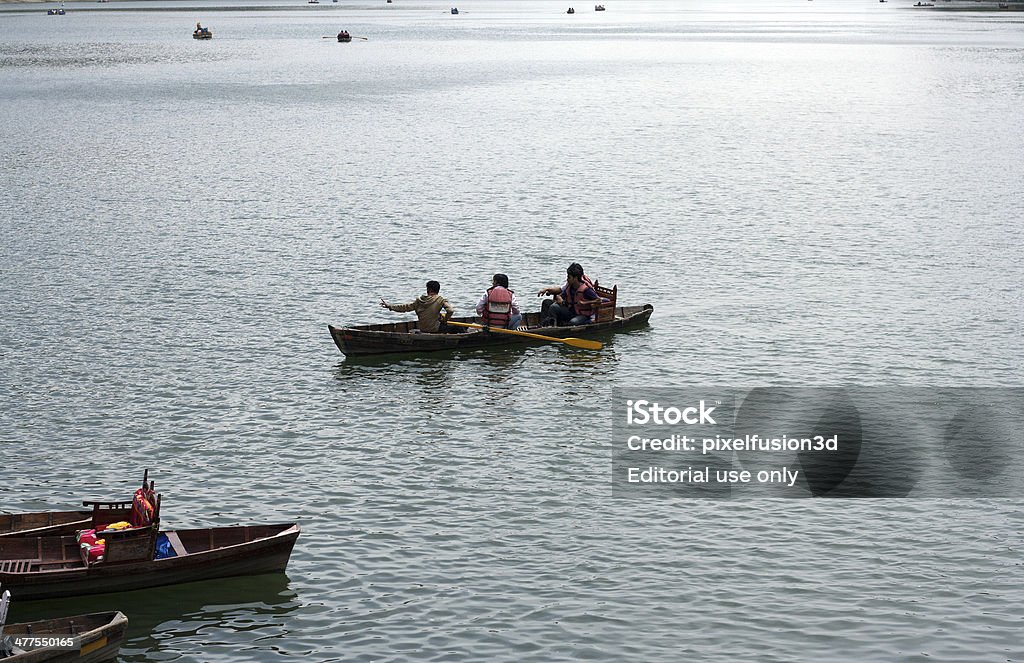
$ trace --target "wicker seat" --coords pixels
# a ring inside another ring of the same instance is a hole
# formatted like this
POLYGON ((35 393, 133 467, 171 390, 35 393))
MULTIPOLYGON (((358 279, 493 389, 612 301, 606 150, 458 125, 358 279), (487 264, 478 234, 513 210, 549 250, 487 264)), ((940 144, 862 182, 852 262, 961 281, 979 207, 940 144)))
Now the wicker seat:
POLYGON ((594 289, 603 300, 602 303, 596 306, 596 311, 595 322, 605 322, 615 320, 615 311, 617 303, 617 285, 610 288, 603 287, 595 283, 594 289))

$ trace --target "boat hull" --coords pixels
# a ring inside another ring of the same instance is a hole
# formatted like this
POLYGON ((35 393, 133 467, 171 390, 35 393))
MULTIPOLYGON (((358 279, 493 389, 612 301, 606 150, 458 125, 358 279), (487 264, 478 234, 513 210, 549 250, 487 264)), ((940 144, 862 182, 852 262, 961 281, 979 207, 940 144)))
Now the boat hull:
MULTIPOLYGON (((494 333, 479 329, 452 331, 448 333, 418 333, 414 322, 339 328, 328 325, 332 337, 341 352, 348 356, 360 356, 382 354, 438 351, 527 344, 544 342, 511 334, 494 333)), ((616 308, 614 320, 577 326, 539 327, 539 313, 527 314, 526 322, 530 333, 561 338, 572 337, 588 337, 640 327, 647 324, 655 307, 649 305, 616 308)), ((466 317, 452 320, 470 323, 479 322, 476 318, 466 317)))
MULTIPOLYGON (((184 530, 175 533, 184 539, 209 531, 211 546, 216 540, 237 539, 241 542, 164 559, 97 563, 86 566, 69 559, 68 568, 13 572, 0 570, 0 582, 21 600, 30 600, 126 591, 219 578, 280 572, 285 570, 300 530, 298 525, 217 528, 206 530, 184 530)), ((74 537, 62 537, 60 542, 54 537, 39 537, 27 541, 35 541, 39 551, 75 547, 74 537)), ((0 540, 0 569, 11 556, 4 554, 5 547, 19 539, 0 540)), ((19 551, 18 558, 25 558, 25 554, 19 551)))
POLYGON ((22 635, 41 638, 54 637, 67 637, 74 627, 75 635, 80 638, 81 649, 65 652, 55 648, 42 648, 19 651, 12 656, 4 659, 4 663, 69 663, 73 661, 80 663, 98 663, 116 658, 126 633, 128 621, 122 612, 108 612, 7 625, 4 629, 4 636, 17 636, 22 635))

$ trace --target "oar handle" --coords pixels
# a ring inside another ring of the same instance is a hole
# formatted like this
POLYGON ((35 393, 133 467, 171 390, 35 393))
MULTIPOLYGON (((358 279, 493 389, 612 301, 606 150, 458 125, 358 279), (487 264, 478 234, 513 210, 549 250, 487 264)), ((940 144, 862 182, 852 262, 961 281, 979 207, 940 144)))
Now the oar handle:
POLYGON ((446 324, 471 328, 478 328, 493 332, 508 334, 552 342, 561 342, 576 347, 593 350, 599 350, 604 346, 601 342, 571 337, 564 338, 548 336, 515 330, 510 330, 502 328, 487 326, 475 323, 466 323, 451 321, 446 324))

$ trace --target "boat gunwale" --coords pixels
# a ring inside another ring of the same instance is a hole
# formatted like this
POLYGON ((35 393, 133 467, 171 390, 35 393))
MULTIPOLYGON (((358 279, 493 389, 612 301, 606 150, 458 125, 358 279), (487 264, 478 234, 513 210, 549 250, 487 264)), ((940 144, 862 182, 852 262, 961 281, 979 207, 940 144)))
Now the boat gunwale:
MULTIPOLYGON (((390 323, 378 323, 345 327, 328 326, 333 342, 346 357, 360 357, 453 351, 495 347, 503 347, 545 342, 541 339, 532 339, 512 334, 489 334, 485 328, 478 328, 441 333, 417 331, 415 320, 390 323)), ((529 326, 524 329, 527 333, 544 335, 559 339, 571 337, 596 336, 606 333, 621 331, 647 323, 655 308, 651 303, 639 305, 616 307, 616 317, 610 320, 573 326, 529 326)), ((459 322, 481 324, 481 318, 466 316, 452 319, 459 322)), ((541 315, 532 311, 526 315, 535 320, 541 315)))
MULTIPOLYGON (((207 555, 224 552, 226 557, 235 552, 235 549, 256 544, 260 546, 269 545, 277 539, 291 538, 296 540, 302 530, 298 523, 277 523, 275 524, 243 525, 191 529, 187 530, 169 530, 156 532, 155 536, 169 532, 199 532, 222 529, 239 529, 251 527, 286 527, 268 536, 256 538, 250 541, 213 548, 159 559, 137 559, 111 562, 107 563, 103 562, 65 568, 41 569, 31 569, 23 571, 0 571, 0 577, 44 577, 60 574, 87 573, 91 570, 97 571, 129 566, 140 567, 174 561, 195 560, 207 555)), ((73 538, 74 534, 50 537, 26 537, 30 538, 60 538, 62 547, 66 542, 62 539, 73 538)), ((75 559, 68 559, 65 563, 74 563, 75 559)))
MULTIPOLYGON (((436 332, 422 332, 415 328, 415 321, 390 323, 372 323, 340 327, 329 324, 328 327, 339 332, 355 332, 361 334, 374 333, 408 337, 443 338, 485 332, 484 327, 462 331, 436 332), (387 330, 379 327, 404 326, 410 331, 387 330)), ((523 327, 522 330, 532 333, 554 332, 561 333, 570 330, 583 333, 605 329, 618 324, 632 321, 644 315, 648 317, 655 307, 651 304, 617 307, 616 311, 630 311, 629 315, 617 316, 611 320, 577 325, 545 326, 535 326, 523 327)), ((462 316, 450 318, 454 321, 478 324, 484 324, 479 316, 462 316)))

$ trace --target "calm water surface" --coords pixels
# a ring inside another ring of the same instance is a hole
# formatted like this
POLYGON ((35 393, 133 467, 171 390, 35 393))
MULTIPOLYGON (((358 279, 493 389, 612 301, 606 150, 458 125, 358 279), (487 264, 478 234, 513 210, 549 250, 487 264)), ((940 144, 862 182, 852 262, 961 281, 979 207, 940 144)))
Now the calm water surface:
POLYGON ((568 2, 468 0, 453 17, 447 2, 196 2, 69 3, 66 17, 45 16, 46 5, 0 5, 0 511, 72 508, 81 497, 125 496, 148 466, 163 493, 166 527, 297 521, 304 527, 286 575, 227 580, 150 592, 14 605, 12 619, 117 607, 132 619, 122 661, 427 660, 1022 660, 1022 518, 1019 501, 649 501, 611 498, 611 388, 686 385, 813 385, 1022 386, 1021 156, 1024 152, 1024 24, 1017 13, 921 12, 907 0, 624 1, 564 14, 568 2), (434 277, 458 311, 467 313, 495 271, 507 272, 524 301, 576 259, 627 303, 654 303, 651 327, 614 337, 600 354, 559 346, 353 361, 337 353, 325 326, 403 319, 376 308, 376 299, 410 300, 434 277), (366 39, 343 45, 324 38, 343 28, 366 39), (189 38, 196 20, 215 30, 209 43, 189 38))

